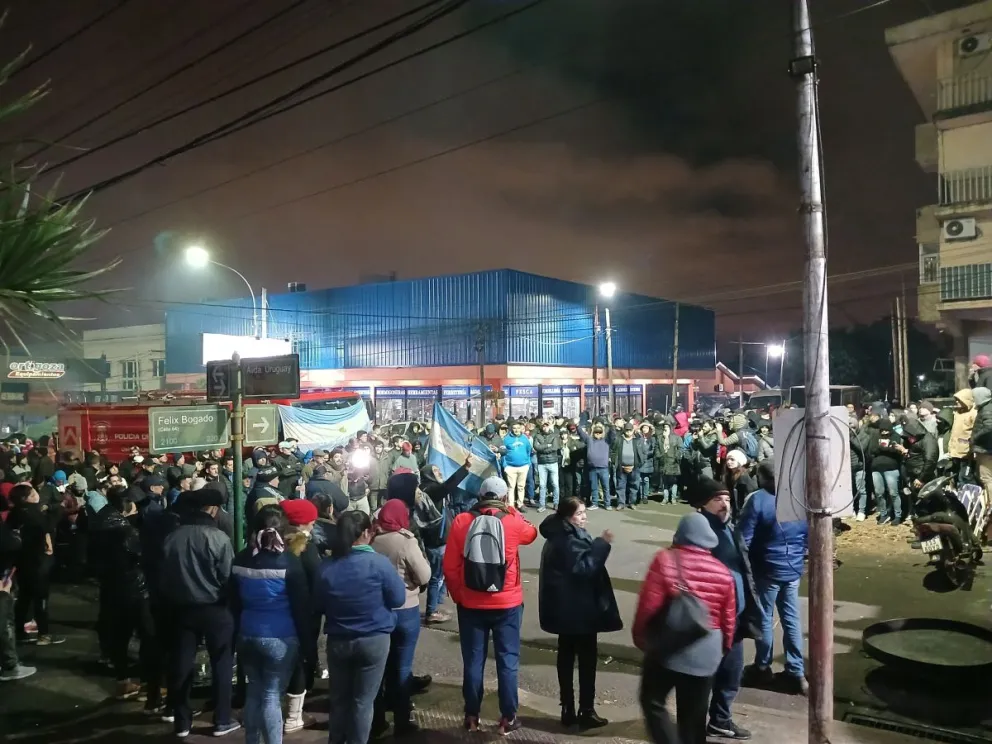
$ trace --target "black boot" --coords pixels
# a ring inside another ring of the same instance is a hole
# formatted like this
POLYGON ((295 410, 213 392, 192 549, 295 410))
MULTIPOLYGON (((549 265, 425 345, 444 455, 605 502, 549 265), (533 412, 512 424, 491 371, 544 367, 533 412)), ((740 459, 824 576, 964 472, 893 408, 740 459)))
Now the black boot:
POLYGON ((574 702, 568 702, 564 701, 560 704, 562 709, 561 716, 561 725, 567 728, 573 726, 577 721, 574 702))
POLYGON ((584 729, 600 728, 608 725, 609 721, 599 716, 592 707, 588 709, 579 711, 577 718, 580 727, 584 729))

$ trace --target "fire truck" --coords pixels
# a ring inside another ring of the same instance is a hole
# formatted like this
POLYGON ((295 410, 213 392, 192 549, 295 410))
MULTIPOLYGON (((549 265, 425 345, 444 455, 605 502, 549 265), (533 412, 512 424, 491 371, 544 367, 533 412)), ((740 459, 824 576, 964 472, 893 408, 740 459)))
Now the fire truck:
MULTIPOLYGON (((118 403, 69 402, 60 407, 58 414, 58 449, 73 450, 80 454, 96 449, 112 461, 120 461, 130 456, 132 448, 136 447, 147 454, 149 443, 148 409, 152 407, 201 405, 207 402, 205 393, 184 391, 176 392, 154 391, 123 399, 118 403)), ((320 410, 334 410, 349 407, 362 400, 360 393, 335 389, 302 390, 299 400, 246 401, 245 406, 261 403, 271 403, 320 410)), ((371 419, 374 412, 369 402, 365 401, 371 419)))

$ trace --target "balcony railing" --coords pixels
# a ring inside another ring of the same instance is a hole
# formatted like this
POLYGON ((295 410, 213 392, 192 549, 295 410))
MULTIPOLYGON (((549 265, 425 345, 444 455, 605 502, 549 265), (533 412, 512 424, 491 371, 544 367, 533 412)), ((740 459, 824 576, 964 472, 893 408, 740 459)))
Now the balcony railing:
POLYGON ((940 80, 938 84, 937 103, 937 112, 945 112, 971 108, 981 108, 987 105, 992 107, 992 76, 984 75, 963 75, 940 80))
POLYGON ((982 166, 963 170, 947 171, 941 174, 939 178, 938 191, 939 204, 944 206, 949 205, 992 201, 992 166, 982 166))
POLYGON ((919 258, 919 285, 928 285, 939 284, 941 279, 940 274, 940 264, 939 245, 925 244, 920 244, 919 249, 920 253, 919 258))
POLYGON ((992 263, 944 267, 940 268, 940 297, 942 302, 947 302, 973 300, 992 299, 992 263))

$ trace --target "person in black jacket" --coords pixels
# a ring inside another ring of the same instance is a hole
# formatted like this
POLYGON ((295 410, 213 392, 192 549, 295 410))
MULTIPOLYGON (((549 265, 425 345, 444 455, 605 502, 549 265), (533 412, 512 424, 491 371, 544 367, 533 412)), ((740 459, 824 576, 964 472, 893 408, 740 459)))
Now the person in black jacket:
POLYGON ((559 461, 562 448, 562 441, 559 432, 553 428, 550 420, 544 419, 541 423, 540 431, 535 432, 533 439, 533 448, 536 454, 539 491, 538 504, 538 511, 543 513, 546 509, 549 482, 552 490, 553 506, 557 508, 560 496, 559 483, 559 461))
POLYGON ((470 456, 464 464, 447 479, 441 482, 442 474, 436 466, 427 466, 421 470, 420 489, 435 505, 443 518, 441 523, 420 530, 420 538, 423 543, 425 555, 431 567, 431 578, 428 582, 425 613, 425 623, 432 624, 447 622, 451 617, 439 608, 445 596, 443 569, 443 563, 448 530, 453 519, 452 502, 460 484, 468 474, 471 461, 470 456))
MULTIPOLYGON (((20 664, 17 652, 14 628, 14 600, 12 594, 14 579, 12 572, 16 558, 21 548, 20 536, 0 519, 0 681, 13 681, 26 678, 36 673, 38 669, 20 664)), ((0 494, 0 511, 6 511, 4 497, 0 494)))
POLYGON ((581 499, 569 497, 562 500, 557 511, 542 522, 539 530, 546 541, 542 551, 539 574, 539 617, 541 630, 558 636, 557 666, 562 709, 561 720, 565 727, 577 723, 584 728, 596 728, 607 725, 608 721, 597 715, 594 707, 598 633, 621 630, 623 625, 606 566, 614 536, 608 529, 595 540, 586 531, 586 508, 581 499), (577 656, 579 671, 579 709, 576 715, 573 682, 573 671, 577 656))
POLYGON ((148 696, 146 707, 150 712, 161 709, 160 691, 161 687, 160 655, 155 652, 155 630, 142 560, 140 535, 135 526, 138 510, 126 494, 126 489, 118 487, 107 493, 108 505, 97 514, 94 527, 94 537, 102 543, 100 554, 104 562, 98 568, 102 590, 108 593, 111 615, 108 619, 109 628, 110 654, 117 680, 117 698, 123 700, 136 696, 141 691, 141 685, 129 678, 128 644, 136 632, 140 641, 139 661, 142 680, 147 684, 148 696))
POLYGON ((870 458, 874 492, 878 514, 877 520, 879 524, 891 523, 893 527, 902 524, 903 514, 900 487, 900 475, 905 449, 902 444, 902 439, 894 432, 890 419, 882 417, 869 427, 870 441, 868 453, 870 458))
POLYGON ((867 515, 867 486, 866 471, 868 460, 868 453, 870 446, 870 434, 865 428, 861 428, 857 417, 852 414, 849 421, 849 431, 850 463, 853 483, 852 488, 856 521, 864 521, 867 515))
MULTIPOLYGON (((938 447, 936 439, 917 418, 908 416, 903 426, 903 435, 906 452, 903 460, 904 476, 913 498, 925 484, 936 476, 936 466, 938 458, 938 447)), ((913 510, 913 504, 909 502, 906 506, 906 511, 911 514, 913 510)))

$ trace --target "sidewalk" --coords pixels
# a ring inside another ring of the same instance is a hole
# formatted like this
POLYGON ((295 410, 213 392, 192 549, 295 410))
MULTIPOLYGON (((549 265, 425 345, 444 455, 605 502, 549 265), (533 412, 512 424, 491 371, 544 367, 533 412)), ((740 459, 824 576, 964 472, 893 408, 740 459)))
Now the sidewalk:
MULTIPOLYGON (((109 703, 76 720, 7 737, 6 741, 27 744, 127 744, 137 741, 152 742, 175 742, 170 725, 142 716, 140 703, 109 703)), ((610 712, 619 720, 593 734, 563 731, 558 722, 558 700, 520 690, 522 729, 508 737, 511 741, 542 743, 575 742, 614 742, 626 744, 640 744, 646 737, 638 710, 615 709, 610 712)), ((466 741, 479 743, 502 740, 495 731, 495 691, 488 688, 483 710, 483 731, 474 735, 462 730, 460 681, 445 679, 437 681, 427 693, 416 698, 416 717, 422 728, 419 734, 401 739, 412 744, 466 741)), ((755 743, 796 744, 807 741, 807 724, 805 716, 746 705, 735 706, 735 720, 752 731, 755 743)), ((308 729, 285 737, 286 744, 322 744, 327 741, 327 698, 322 688, 307 701, 308 729)), ((905 744, 922 741, 916 738, 836 722, 833 729, 832 744, 905 744)), ((211 736, 209 713, 196 718, 192 734, 186 742, 201 744, 216 740, 211 736)), ((245 742, 242 731, 223 739, 238 744, 245 742)), ((391 736, 376 740, 385 743, 395 741, 391 736)))

